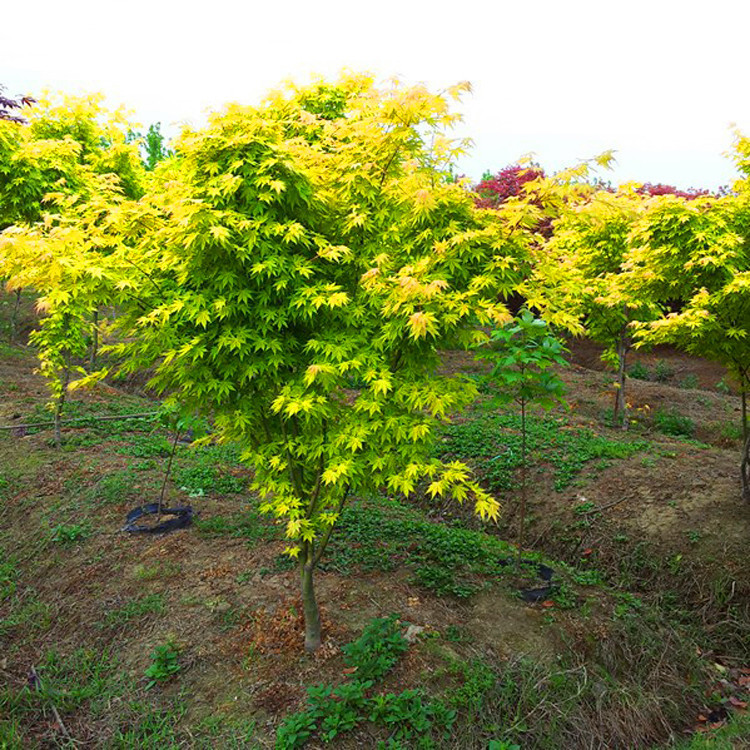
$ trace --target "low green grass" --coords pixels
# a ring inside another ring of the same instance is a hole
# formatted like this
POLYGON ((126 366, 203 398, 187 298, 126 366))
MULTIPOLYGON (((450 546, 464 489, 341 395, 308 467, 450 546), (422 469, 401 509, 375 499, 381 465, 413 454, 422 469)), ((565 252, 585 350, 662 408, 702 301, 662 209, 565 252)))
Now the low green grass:
POLYGON ((99 624, 100 627, 107 628, 119 627, 141 619, 151 615, 162 615, 165 611, 165 604, 163 595, 158 593, 146 595, 136 598, 119 608, 110 609, 104 618, 99 624))
POLYGON ((176 699, 167 708, 156 707, 144 700, 132 700, 126 706, 126 720, 121 722, 113 736, 105 745, 106 750, 182 750, 187 747, 193 750, 260 750, 261 746, 255 739, 257 722, 252 719, 240 719, 222 714, 210 716, 195 722, 187 733, 184 728, 184 721, 189 707, 184 700, 176 699))
POLYGON ((136 580, 143 581, 163 580, 172 578, 178 575, 182 572, 182 564, 171 560, 158 560, 150 564, 138 564, 133 568, 132 575, 136 580))
POLYGON ((0 604, 8 599, 15 593, 20 572, 17 567, 16 560, 6 552, 4 548, 0 546, 0 604))
POLYGON ((189 495, 198 496, 206 494, 235 494, 247 492, 249 483, 242 473, 237 449, 227 445, 212 445, 193 448, 184 448, 176 458, 173 470, 173 483, 189 495))
POLYGON ((269 518, 261 515, 257 510, 251 508, 241 513, 231 516, 214 516, 206 518, 197 517, 194 521, 194 525, 200 535, 207 537, 225 537, 242 538, 252 541, 268 540, 282 538, 283 533, 280 528, 272 524, 269 518))
POLYGON ((54 650, 49 650, 35 667, 41 683, 18 690, 8 687, 0 689, 0 712, 23 724, 23 718, 48 709, 52 703, 61 714, 71 713, 85 706, 88 713, 93 716, 105 716, 110 709, 113 698, 122 696, 125 691, 125 679, 114 658, 108 650, 78 649, 71 654, 63 655, 54 650))
POLYGON ((120 721, 112 737, 106 744, 107 750, 134 750, 135 748, 147 750, 177 750, 184 747, 184 735, 179 728, 180 721, 188 710, 184 703, 176 703, 168 708, 155 707, 145 700, 130 700, 125 707, 125 719, 120 721))
POLYGON ((48 630, 52 624, 52 607, 36 595, 35 591, 29 589, 25 591, 23 596, 19 596, 17 591, 7 599, 3 615, 0 619, 0 637, 9 636, 15 634, 22 634, 27 637, 48 630))
MULTIPOLYGON (((85 498, 89 503, 109 505, 116 504, 143 498, 143 491, 144 477, 139 475, 134 469, 127 468, 112 471, 104 475, 86 491, 85 498)), ((152 482, 152 489, 156 491, 156 483, 152 482)))
MULTIPOLYGON (((189 709, 183 695, 170 699, 157 696, 146 699, 143 692, 145 680, 131 677, 111 651, 80 648, 66 655, 54 649, 43 655, 34 667, 39 679, 23 687, 0 684, 0 747, 4 750, 27 750, 40 746, 36 741, 41 726, 49 736, 54 706, 65 723, 73 717, 91 722, 96 729, 96 747, 125 750, 147 748, 162 750, 190 747, 204 750, 219 747, 238 750, 256 748, 254 719, 214 716, 195 721, 187 732, 182 722, 189 709)), ((58 728, 55 747, 68 747, 64 734, 58 728)))

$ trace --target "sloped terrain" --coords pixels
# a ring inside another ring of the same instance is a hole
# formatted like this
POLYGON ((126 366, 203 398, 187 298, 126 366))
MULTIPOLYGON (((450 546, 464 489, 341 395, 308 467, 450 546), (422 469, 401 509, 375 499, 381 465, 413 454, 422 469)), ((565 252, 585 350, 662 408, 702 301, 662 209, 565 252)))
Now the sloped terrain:
MULTIPOLYGON (((302 651, 297 573, 281 553, 285 543, 270 519, 258 515, 247 492, 249 475, 232 446, 178 447, 167 491, 168 505, 191 504, 197 515, 193 525, 166 535, 133 535, 121 531, 130 508, 157 500, 172 439, 154 418, 103 421, 64 431, 63 450, 53 450, 50 431, 16 427, 0 434, 0 747, 278 747, 306 747, 585 748, 665 747, 675 737, 697 745, 705 730, 715 747, 746 748, 744 708, 750 682, 749 564, 750 510, 738 499, 736 399, 709 364, 672 354, 640 359, 651 375, 661 360, 661 380, 631 380, 634 423, 628 433, 607 426, 611 378, 582 347, 566 372, 572 409, 531 416, 530 522, 525 566, 514 566, 518 491, 518 421, 512 410, 494 403, 492 385, 481 381, 478 405, 446 428, 440 451, 469 460, 504 505, 498 525, 483 525, 464 508, 427 502, 426 498, 355 498, 345 512, 316 582, 325 626, 324 645, 313 658, 302 651)), ((0 426, 43 422, 45 391, 29 351, 4 346, 0 352, 0 426)), ((149 414, 156 404, 128 391, 105 385, 94 393, 74 395, 67 417, 149 414)), ((445 366, 481 375, 481 369, 457 353, 447 353, 445 366)))

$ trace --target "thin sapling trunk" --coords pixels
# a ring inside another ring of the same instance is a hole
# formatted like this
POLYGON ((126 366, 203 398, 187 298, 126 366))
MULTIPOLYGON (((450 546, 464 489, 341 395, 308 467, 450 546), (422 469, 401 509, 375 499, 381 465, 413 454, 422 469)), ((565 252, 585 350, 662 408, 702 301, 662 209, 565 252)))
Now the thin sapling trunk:
POLYGON ((158 512, 161 516, 167 482, 171 473, 171 469, 177 446, 181 432, 180 430, 176 430, 175 432, 171 450, 166 466, 162 485, 158 501, 158 512))
POLYGON ((521 400, 521 436, 522 440, 521 445, 522 462, 521 469, 521 494, 520 511, 519 534, 517 557, 517 566, 520 567, 525 540, 525 522, 527 498, 527 473, 526 440, 526 404, 525 400, 521 400))
POLYGON ((745 501, 750 502, 750 439, 746 439, 743 444, 743 451, 741 465, 741 486, 742 496, 745 501))
POLYGON ((54 419, 54 435, 55 449, 60 450, 62 441, 61 434, 61 418, 66 398, 67 390, 70 378, 70 369, 66 364, 60 376, 61 390, 55 402, 54 419))

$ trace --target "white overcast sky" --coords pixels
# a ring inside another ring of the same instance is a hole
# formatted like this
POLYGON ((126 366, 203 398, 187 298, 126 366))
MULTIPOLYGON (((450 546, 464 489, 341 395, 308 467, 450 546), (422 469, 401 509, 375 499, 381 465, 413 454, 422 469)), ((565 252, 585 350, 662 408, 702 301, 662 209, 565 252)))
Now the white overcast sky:
POLYGON ((750 0, 494 0, 490 1, 354 0, 200 0, 5 0, 0 9, 0 81, 10 94, 35 93, 45 87, 70 92, 103 91, 111 105, 125 103, 143 124, 161 120, 164 130, 174 133, 182 120, 201 124, 206 110, 219 108, 227 101, 253 103, 287 76, 304 82, 312 72, 335 76, 342 66, 439 88, 467 79, 475 88, 462 107, 466 119, 461 132, 474 140, 473 152, 459 166, 475 180, 486 169, 496 171, 530 151, 550 171, 611 148, 616 150, 617 167, 604 177, 616 183, 634 180, 713 188, 734 178, 732 163, 722 155, 730 148, 732 122, 750 135, 750 49, 747 39, 750 17, 750 0))

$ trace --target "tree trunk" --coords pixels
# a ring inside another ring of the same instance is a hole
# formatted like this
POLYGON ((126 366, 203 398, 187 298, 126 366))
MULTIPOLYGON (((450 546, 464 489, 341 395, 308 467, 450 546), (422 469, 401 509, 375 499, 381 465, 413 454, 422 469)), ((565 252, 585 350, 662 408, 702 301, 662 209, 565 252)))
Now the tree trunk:
POLYGON ((304 615, 305 637, 305 648, 307 652, 313 653, 321 646, 321 627, 320 614, 315 595, 313 576, 314 568, 313 551, 311 543, 304 543, 302 555, 304 555, 300 570, 301 576, 301 589, 304 615))
POLYGON ((58 451, 61 447, 61 417, 66 398, 67 391, 67 387, 69 383, 70 375, 70 369, 66 365, 61 376, 61 383, 62 387, 61 392, 57 399, 55 406, 54 419, 54 435, 55 447, 58 451))
POLYGON ((18 314, 21 301, 22 290, 20 288, 15 291, 15 301, 10 324, 9 341, 12 345, 16 340, 17 330, 18 314))
POLYGON ((92 315, 92 340, 89 361, 89 365, 91 370, 95 369, 98 351, 98 320, 99 314, 98 310, 95 310, 92 315))
POLYGON ((743 451, 741 465, 741 480, 742 496, 745 501, 750 502, 750 435, 748 430, 747 415, 747 378, 744 372, 740 375, 741 398, 743 447, 743 451))
POLYGON ((623 329, 618 346, 617 352, 618 356, 618 385, 616 399, 615 418, 619 417, 621 421, 621 430, 628 430, 627 404, 625 396, 626 362, 627 353, 628 349, 624 330, 623 329))

